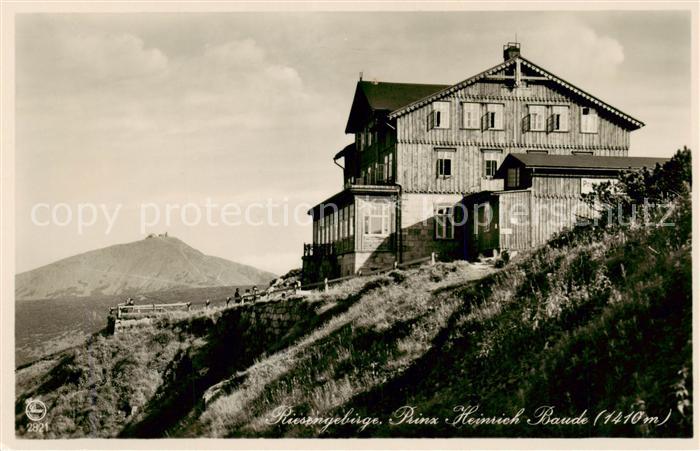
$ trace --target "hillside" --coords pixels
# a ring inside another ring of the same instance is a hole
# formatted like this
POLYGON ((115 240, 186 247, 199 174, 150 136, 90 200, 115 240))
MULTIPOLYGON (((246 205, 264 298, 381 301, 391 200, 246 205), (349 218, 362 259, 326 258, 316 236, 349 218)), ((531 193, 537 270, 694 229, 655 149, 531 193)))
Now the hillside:
POLYGON ((186 288, 267 284, 275 275, 246 265, 206 255, 174 237, 154 236, 139 241, 111 246, 70 257, 17 275, 15 293, 18 300, 125 294, 136 294, 176 288, 186 288))
MULTIPOLYGON (((38 397, 47 404, 51 430, 42 437, 581 437, 692 437, 692 296, 690 172, 675 179, 656 173, 623 180, 622 212, 639 197, 667 201, 657 210, 671 226, 602 224, 563 232, 547 245, 511 259, 498 269, 460 261, 350 280, 325 292, 315 292, 273 305, 262 323, 264 305, 169 315, 128 335, 91 337, 89 343, 17 372, 16 424, 19 436, 38 437, 26 429, 25 400, 38 397), (292 417, 378 418, 376 424, 312 425, 279 420, 280 409, 288 409, 292 417), (470 414, 473 418, 514 416, 523 408, 522 421, 515 424, 467 424, 457 420, 459 406, 479 408, 470 414), (588 418, 587 424, 527 424, 542 406, 552 406, 555 417, 588 418), (406 405, 414 409, 413 422, 400 422, 395 412, 406 405), (291 326, 286 322, 281 307, 298 311, 291 326)), ((673 160, 666 166, 673 177, 680 173, 673 160)), ((599 199, 608 200, 610 193, 600 190, 599 199)))
MULTIPOLYGON (((105 328, 105 316, 110 308, 125 301, 123 295, 100 295, 75 298, 41 299, 15 303, 15 366, 22 366, 36 360, 85 342, 86 338, 105 328)), ((135 296, 135 304, 190 302, 194 308, 201 308, 208 299, 215 305, 225 303, 226 298, 232 295, 237 287, 243 291, 251 286, 226 286, 227 287, 179 288, 143 293, 135 296)), ((262 284, 259 288, 264 289, 266 285, 262 284)))

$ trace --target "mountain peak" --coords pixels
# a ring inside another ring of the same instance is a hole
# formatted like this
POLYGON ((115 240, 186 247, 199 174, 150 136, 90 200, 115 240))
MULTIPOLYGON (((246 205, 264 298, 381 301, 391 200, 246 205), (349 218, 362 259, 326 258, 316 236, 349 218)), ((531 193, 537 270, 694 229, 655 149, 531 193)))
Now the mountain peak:
POLYGON ((166 289, 265 284, 275 277, 272 273, 221 258, 206 255, 177 238, 166 234, 152 234, 138 241, 110 246, 69 257, 16 276, 16 299, 37 299, 96 295, 133 294, 166 289))

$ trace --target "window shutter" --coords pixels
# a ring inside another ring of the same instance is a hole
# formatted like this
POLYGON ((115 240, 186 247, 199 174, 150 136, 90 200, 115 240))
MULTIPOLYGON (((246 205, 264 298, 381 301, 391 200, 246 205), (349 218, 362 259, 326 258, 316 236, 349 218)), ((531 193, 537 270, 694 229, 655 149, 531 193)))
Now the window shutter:
POLYGON ((480 104, 476 103, 462 103, 463 113, 463 127, 469 129, 475 129, 479 128, 479 122, 480 104))
POLYGON ((490 104, 486 107, 491 114, 489 124, 493 129, 499 130, 503 128, 503 116, 504 106, 501 104, 490 104))
POLYGON ((598 127, 599 119, 597 113, 593 110, 591 110, 591 114, 589 116, 589 131, 592 133, 597 133, 598 131, 598 127))
MULTIPOLYGON (((558 127, 555 127, 556 130, 561 131, 568 131, 569 106, 553 106, 553 113, 558 115, 558 127)), ((557 126, 556 122, 554 125, 557 126)))
POLYGON ((564 107, 566 108, 562 108, 560 116, 560 130, 563 131, 568 131, 569 129, 569 123, 568 125, 569 119, 569 112, 568 107, 564 107))
POLYGON ((591 108, 587 107, 583 107, 581 110, 581 131, 585 133, 597 133, 598 129, 598 117, 596 111, 591 108))
POLYGON ((554 131, 555 115, 553 114, 548 117, 547 116, 546 130, 547 132, 551 132, 554 131))
POLYGON ((444 168, 444 175, 447 176, 451 176, 451 159, 447 158, 443 160, 444 168))
POLYGON ((428 130, 439 128, 450 128, 450 114, 451 102, 436 102, 432 104, 431 110, 427 118, 427 124, 428 130))
POLYGON ((527 132, 530 131, 531 114, 526 114, 523 118, 521 122, 522 130, 523 132, 527 132))

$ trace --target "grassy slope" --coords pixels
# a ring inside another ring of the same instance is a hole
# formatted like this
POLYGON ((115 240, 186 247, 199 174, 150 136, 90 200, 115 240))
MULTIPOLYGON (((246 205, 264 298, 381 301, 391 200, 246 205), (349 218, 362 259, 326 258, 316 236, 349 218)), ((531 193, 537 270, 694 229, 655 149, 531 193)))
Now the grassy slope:
POLYGON ((631 412, 639 409, 664 419, 670 408, 672 419, 662 426, 615 424, 557 427, 519 425, 473 427, 382 425, 358 434, 357 427, 328 429, 326 436, 687 436, 691 434, 691 307, 690 206, 685 204, 675 212, 676 227, 607 234, 602 232, 571 243, 564 235, 556 247, 546 247, 512 264, 493 277, 454 289, 440 290, 440 286, 459 278, 467 269, 457 264, 440 266, 367 294, 342 316, 289 349, 261 361, 247 371, 247 378, 234 392, 210 405, 190 433, 221 436, 313 436, 319 434, 319 428, 270 425, 265 421, 278 405, 293 406, 295 414, 342 415, 350 408, 365 415, 388 418, 398 406, 413 405, 424 417, 453 418, 453 407, 460 404, 479 404, 481 411, 493 416, 551 404, 560 415, 577 416, 586 408, 593 418, 600 410, 631 412))
POLYGON ((175 436, 642 436, 687 436, 691 434, 691 307, 690 206, 682 204, 673 219, 679 226, 599 235, 572 241, 565 236, 557 244, 520 257, 500 271, 483 278, 486 270, 461 262, 355 280, 311 297, 327 313, 310 334, 297 334, 257 355, 227 355, 225 341, 230 325, 190 328, 193 318, 174 318, 130 337, 95 338, 89 347, 75 349, 53 368, 28 367, 18 374, 18 426, 23 427, 21 411, 24 398, 36 394, 49 402, 54 436, 113 435, 143 435, 144 419, 158 419, 159 410, 174 405, 185 406, 160 433, 175 436), (324 435, 319 428, 267 424, 271 412, 282 404, 292 406, 297 414, 343 414, 347 409, 387 419, 393 410, 408 403, 425 416, 451 417, 455 404, 479 403, 481 412, 497 415, 550 403, 561 414, 579 414, 585 408, 593 415, 603 409, 640 409, 662 417, 672 408, 672 420, 659 429, 643 425, 574 426, 550 428, 525 426, 461 428, 450 426, 373 426, 360 433, 356 427, 329 429, 324 435), (220 383, 220 394, 205 404, 201 398, 206 387, 220 383), (190 367, 182 366, 183 354, 189 356, 190 367))
MULTIPOLYGON (((86 297, 34 300, 17 302, 15 308, 16 339, 15 348, 16 366, 22 366, 41 358, 49 358, 53 354, 81 344, 90 335, 100 331, 105 326, 106 320, 105 316, 110 308, 126 300, 126 295, 102 295, 86 297)), ((164 290, 135 295, 136 304, 191 302, 196 309, 202 307, 208 298, 214 306, 224 305, 227 296, 233 296, 236 286, 221 287, 185 288, 164 290)), ((241 292, 252 286, 240 286, 241 292)))

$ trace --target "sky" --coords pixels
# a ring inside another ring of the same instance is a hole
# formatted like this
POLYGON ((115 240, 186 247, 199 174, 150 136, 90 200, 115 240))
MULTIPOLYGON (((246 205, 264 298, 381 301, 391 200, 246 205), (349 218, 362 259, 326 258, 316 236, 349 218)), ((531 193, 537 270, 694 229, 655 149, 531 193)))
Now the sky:
POLYGON ((454 84, 502 61, 502 45, 517 37, 525 57, 647 124, 632 134, 630 156, 668 156, 691 140, 690 15, 686 12, 467 12, 239 13, 20 14, 16 22, 16 270, 22 272, 85 251, 144 238, 149 233, 169 233, 205 253, 248 264, 280 274, 301 265, 302 244, 311 240, 311 228, 304 211, 342 189, 342 171, 331 161, 334 154, 354 139, 343 133, 360 71, 366 80, 454 84), (285 207, 300 218, 283 223, 285 207))

